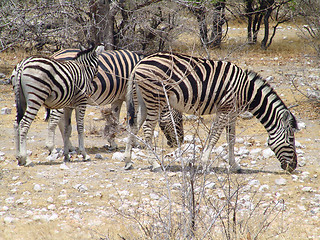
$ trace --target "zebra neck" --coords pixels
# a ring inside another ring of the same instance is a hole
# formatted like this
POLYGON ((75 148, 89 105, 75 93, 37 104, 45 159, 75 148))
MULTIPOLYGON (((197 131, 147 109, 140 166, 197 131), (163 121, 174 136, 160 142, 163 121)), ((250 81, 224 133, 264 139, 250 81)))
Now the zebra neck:
POLYGON ((266 83, 263 79, 259 78, 249 83, 249 87, 248 96, 250 96, 249 101, 248 110, 258 119, 268 132, 270 134, 276 132, 280 126, 279 122, 282 115, 283 111, 287 109, 285 105, 270 85, 266 83))

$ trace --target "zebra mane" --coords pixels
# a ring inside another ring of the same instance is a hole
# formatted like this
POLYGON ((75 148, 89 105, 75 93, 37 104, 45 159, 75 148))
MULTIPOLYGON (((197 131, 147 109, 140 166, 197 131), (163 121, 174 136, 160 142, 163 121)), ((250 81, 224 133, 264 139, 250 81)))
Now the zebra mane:
POLYGON ((295 117, 291 112, 284 102, 283 102, 274 89, 262 76, 255 72, 250 70, 246 70, 245 72, 246 72, 249 81, 260 82, 259 85, 262 86, 262 85, 267 87, 275 96, 283 105, 285 110, 286 109, 289 112, 291 116, 290 121, 290 126, 294 129, 298 130, 298 126, 297 121, 295 117))

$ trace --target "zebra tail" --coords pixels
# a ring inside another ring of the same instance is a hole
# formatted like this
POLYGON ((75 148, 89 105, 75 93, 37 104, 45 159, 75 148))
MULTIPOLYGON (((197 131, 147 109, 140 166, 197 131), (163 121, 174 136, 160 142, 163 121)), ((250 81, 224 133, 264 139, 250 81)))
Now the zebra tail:
POLYGON ((51 110, 52 109, 46 108, 46 113, 45 122, 48 122, 51 114, 51 110))
POLYGON ((134 82, 132 73, 129 80, 128 80, 126 100, 127 102, 127 119, 130 126, 133 126, 134 122, 135 114, 135 109, 133 96, 134 92, 135 85, 134 82))
POLYGON ((13 78, 12 79, 13 84, 15 93, 16 108, 17 114, 17 122, 20 123, 20 122, 23 117, 25 113, 26 105, 26 101, 25 96, 23 92, 23 90, 21 86, 21 82, 22 72, 21 67, 23 66, 20 66, 17 70, 17 71, 13 78))

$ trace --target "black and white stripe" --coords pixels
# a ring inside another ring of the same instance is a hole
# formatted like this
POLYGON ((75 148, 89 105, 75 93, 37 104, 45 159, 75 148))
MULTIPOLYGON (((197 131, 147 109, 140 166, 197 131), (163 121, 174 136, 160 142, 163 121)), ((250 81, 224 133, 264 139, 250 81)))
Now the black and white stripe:
MULTIPOLYGON (((102 105, 111 104, 111 108, 116 119, 119 121, 119 116, 122 104, 125 99, 127 87, 127 81, 133 68, 142 58, 142 56, 127 50, 118 50, 116 51, 103 51, 99 56, 99 60, 98 73, 96 78, 94 78, 93 83, 94 89, 89 101, 89 105, 102 105)), ((63 112, 60 110, 55 110, 50 113, 49 128, 47 147, 51 153, 54 147, 54 135, 56 127, 59 123, 60 132, 64 128, 63 121, 59 121, 63 112)), ((162 127, 164 133, 168 140, 169 146, 177 145, 175 136, 172 130, 174 128, 171 119, 168 108, 164 108, 159 124, 167 127, 162 127)), ((51 56, 55 59, 62 60, 72 59, 80 50, 77 49, 64 49, 51 56)), ((183 126, 181 114, 174 109, 171 111, 175 123, 175 127, 179 133, 179 139, 180 144, 183 140, 183 126)), ((110 149, 115 149, 117 146, 113 138, 109 138, 110 149)), ((73 148, 68 138, 65 140, 68 142, 69 148, 73 148)), ((69 136, 71 132, 71 126, 68 127, 69 136)))
MULTIPOLYGON (((146 140, 150 143, 157 113, 168 104, 179 111, 197 115, 203 115, 216 113, 216 119, 213 123, 210 131, 208 144, 201 159, 208 161, 213 147, 217 142, 224 127, 227 127, 229 147, 229 162, 234 170, 240 170, 240 166, 235 162, 233 150, 235 137, 235 119, 240 112, 247 110, 254 114, 264 126, 269 135, 268 143, 281 163, 281 167, 291 172, 296 168, 297 162, 293 129, 297 129, 297 123, 295 118, 272 88, 256 73, 244 70, 229 62, 208 60, 189 56, 169 53, 156 53, 141 60, 132 73, 128 86, 128 96, 127 96, 129 127, 134 135, 145 121, 150 131, 146 133, 146 140), (136 112, 139 105, 138 117, 136 112)), ((126 165, 131 166, 131 142, 129 141, 126 150, 126 165)))
MULTIPOLYGON (((83 140, 83 120, 88 99, 93 91, 92 80, 97 73, 98 59, 95 46, 80 52, 71 61, 58 61, 51 58, 41 57, 30 57, 21 61, 14 70, 11 78, 14 88, 17 114, 14 126, 15 128, 16 146, 18 165, 26 165, 26 136, 30 126, 42 105, 48 108, 58 109, 63 108, 67 119, 68 114, 71 114, 70 108, 78 107, 79 111, 78 119, 79 149, 86 160, 88 157, 85 152, 83 140)), ((70 160, 66 146, 64 150, 65 161, 70 160)))

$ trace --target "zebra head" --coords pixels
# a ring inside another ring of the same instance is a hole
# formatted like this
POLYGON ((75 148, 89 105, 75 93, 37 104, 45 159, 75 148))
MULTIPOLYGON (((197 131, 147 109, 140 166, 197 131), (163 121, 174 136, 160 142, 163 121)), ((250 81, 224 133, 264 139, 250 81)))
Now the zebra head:
POLYGON ((294 130, 298 129, 296 120, 289 110, 285 109, 280 115, 279 128, 274 133, 269 135, 268 144, 269 146, 274 152, 281 164, 281 168, 291 173, 295 169, 297 165, 297 157, 296 153, 295 144, 294 130))

